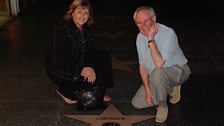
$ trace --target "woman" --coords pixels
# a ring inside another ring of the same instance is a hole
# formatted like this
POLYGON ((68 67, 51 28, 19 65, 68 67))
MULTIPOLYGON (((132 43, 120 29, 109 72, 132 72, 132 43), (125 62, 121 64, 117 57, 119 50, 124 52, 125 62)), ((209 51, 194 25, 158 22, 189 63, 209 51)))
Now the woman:
MULTIPOLYGON (((64 17, 67 21, 65 25, 56 28, 54 36, 54 41, 50 45, 47 51, 46 56, 46 68, 48 75, 52 80, 55 83, 59 86, 57 92, 67 104, 75 104, 77 99, 74 93, 80 87, 80 77, 84 77, 81 81, 87 81, 91 84, 94 84, 103 87, 108 88, 112 86, 113 84, 111 65, 111 59, 109 54, 105 52, 95 52, 93 48, 92 35, 90 27, 89 27, 92 23, 92 9, 90 3, 86 0, 74 0, 70 6, 69 10, 64 17), (102 65, 102 58, 104 63, 102 65), (103 67, 107 68, 106 71, 103 67)), ((104 101, 109 101, 112 99, 105 94, 104 101)))

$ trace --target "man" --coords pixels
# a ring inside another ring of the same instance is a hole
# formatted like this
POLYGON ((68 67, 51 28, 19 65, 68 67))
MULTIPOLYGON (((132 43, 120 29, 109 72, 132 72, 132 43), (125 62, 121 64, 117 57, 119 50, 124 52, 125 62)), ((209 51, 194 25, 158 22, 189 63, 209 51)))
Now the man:
POLYGON ((162 24, 156 22, 156 16, 153 8, 147 6, 143 6, 136 9, 133 17, 136 24, 140 32, 137 36, 136 42, 139 61, 139 68, 140 74, 143 84, 138 90, 132 100, 132 105, 137 109, 155 106, 158 105, 156 116, 156 122, 164 122, 167 118, 168 113, 167 98, 168 94, 170 96, 169 103, 176 104, 180 99, 180 92, 181 86, 188 78, 191 72, 187 64, 187 60, 179 46, 177 37, 173 29, 162 24))

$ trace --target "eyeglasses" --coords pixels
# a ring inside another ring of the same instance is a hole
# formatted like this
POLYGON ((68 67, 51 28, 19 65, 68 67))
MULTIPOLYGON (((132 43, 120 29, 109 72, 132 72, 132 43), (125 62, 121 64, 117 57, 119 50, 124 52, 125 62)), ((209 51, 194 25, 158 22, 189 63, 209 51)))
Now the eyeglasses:
POLYGON ((152 18, 148 18, 148 19, 143 20, 145 21, 137 21, 136 24, 137 26, 141 26, 149 23, 152 21, 152 18))

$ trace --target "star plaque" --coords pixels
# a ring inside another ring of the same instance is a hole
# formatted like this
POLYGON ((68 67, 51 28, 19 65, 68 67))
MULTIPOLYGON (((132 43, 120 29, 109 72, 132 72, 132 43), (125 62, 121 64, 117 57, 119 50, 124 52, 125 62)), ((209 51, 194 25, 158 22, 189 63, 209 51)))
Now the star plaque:
POLYGON ((100 115, 64 115, 67 117, 78 120, 92 124, 90 125, 93 126, 104 126, 106 124, 111 124, 109 123, 117 124, 119 126, 132 126, 132 124, 149 119, 154 118, 155 118, 155 116, 145 115, 124 115, 112 104, 100 115))
POLYGON ((122 61, 113 56, 112 57, 112 68, 115 69, 123 71, 132 72, 133 74, 134 71, 127 66, 129 65, 136 64, 139 62, 133 61, 122 61))

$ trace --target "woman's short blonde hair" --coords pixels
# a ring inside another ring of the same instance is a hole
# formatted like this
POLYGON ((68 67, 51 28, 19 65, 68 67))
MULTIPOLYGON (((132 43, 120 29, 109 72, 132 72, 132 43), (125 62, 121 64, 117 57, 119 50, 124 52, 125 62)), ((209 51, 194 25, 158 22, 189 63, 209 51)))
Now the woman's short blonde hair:
POLYGON ((89 12, 89 17, 87 23, 89 25, 93 24, 93 12, 92 7, 89 1, 87 0, 75 0, 70 4, 69 8, 69 12, 68 10, 64 16, 64 20, 66 21, 71 19, 72 18, 72 14, 76 8, 81 6, 82 7, 87 8, 89 12))

